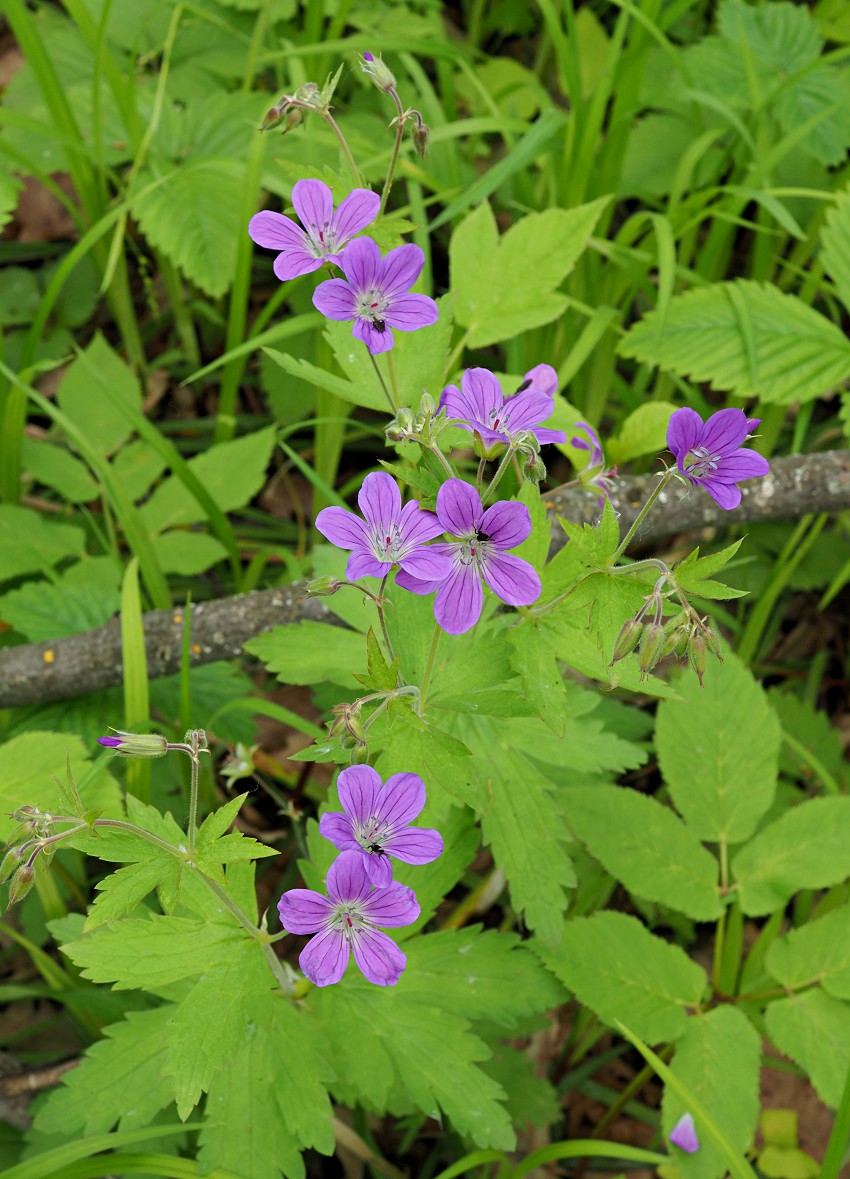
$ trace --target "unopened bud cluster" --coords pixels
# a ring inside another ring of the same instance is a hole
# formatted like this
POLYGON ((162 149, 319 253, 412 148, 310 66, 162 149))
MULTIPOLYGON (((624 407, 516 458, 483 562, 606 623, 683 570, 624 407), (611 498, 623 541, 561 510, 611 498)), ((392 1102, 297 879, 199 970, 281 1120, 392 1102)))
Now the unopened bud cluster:
POLYGON ((260 130, 265 131, 283 125, 281 133, 286 134, 300 123, 303 112, 312 112, 324 117, 331 110, 331 99, 340 75, 339 70, 334 77, 326 79, 324 86, 320 87, 317 83, 309 81, 301 85, 290 95, 284 94, 276 104, 265 114, 260 130))
POLYGON ((645 617, 656 596, 652 594, 636 616, 626 621, 616 637, 610 666, 638 649, 638 664, 642 680, 646 678, 659 662, 670 654, 680 661, 687 660, 696 673, 702 686, 708 652, 722 662, 722 653, 718 637, 705 618, 699 618, 689 607, 667 623, 662 622, 660 610, 656 610, 653 620, 647 623, 645 617))
POLYGON ((384 431, 389 441, 398 443, 415 442, 427 448, 432 448, 437 445, 437 441, 450 424, 448 417, 444 412, 438 412, 434 399, 428 392, 424 392, 420 400, 419 407, 415 412, 409 407, 401 407, 384 431))
POLYGON ((0 884, 10 880, 8 908, 22 900, 32 888, 35 880, 35 864, 40 853, 47 862, 52 858, 55 841, 62 837, 54 835, 54 816, 28 804, 18 808, 11 816, 18 824, 9 836, 6 853, 0 865, 0 884))

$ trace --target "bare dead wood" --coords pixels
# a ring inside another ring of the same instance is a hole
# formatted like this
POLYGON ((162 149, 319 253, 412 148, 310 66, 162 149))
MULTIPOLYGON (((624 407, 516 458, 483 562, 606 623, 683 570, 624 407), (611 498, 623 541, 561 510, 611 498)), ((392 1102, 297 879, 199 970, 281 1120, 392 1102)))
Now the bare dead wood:
MULTIPOLYGON (((642 545, 668 535, 742 523, 801 518, 808 513, 833 513, 850 509, 850 450, 774 459, 770 475, 744 484, 741 507, 731 512, 722 511, 702 489, 673 481, 666 487, 635 540, 642 545)), ((119 621, 115 619, 92 631, 54 641, 0 649, 0 707, 13 707, 61 699, 121 684, 122 666, 119 621)), ((192 666, 240 656, 244 642, 273 627, 311 620, 339 624, 321 600, 306 598, 302 583, 287 587, 197 604, 191 607, 192 666)), ((144 618, 149 673, 152 679, 178 672, 180 665, 183 623, 183 609, 147 613, 144 618)), ((566 486, 545 494, 551 512, 553 549, 561 548, 566 538, 557 518, 593 524, 601 515, 596 496, 581 488, 566 486)), ((620 479, 611 497, 624 531, 630 526, 655 485, 656 475, 620 479)))

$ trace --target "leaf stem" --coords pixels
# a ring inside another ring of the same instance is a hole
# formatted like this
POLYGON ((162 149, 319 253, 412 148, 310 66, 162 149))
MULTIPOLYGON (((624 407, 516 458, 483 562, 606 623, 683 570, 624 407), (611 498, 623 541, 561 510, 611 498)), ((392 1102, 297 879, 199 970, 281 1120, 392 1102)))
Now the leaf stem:
POLYGON ((381 201, 379 209, 379 217, 384 214, 387 202, 392 185, 404 131, 404 109, 395 88, 391 87, 387 92, 392 98, 397 108, 396 131, 394 144, 390 162, 381 197, 381 201))
POLYGON ((384 592, 389 575, 389 571, 381 582, 378 595, 375 601, 382 632, 389 662, 392 663, 395 658, 393 646, 389 634, 386 622, 384 607, 384 592))
POLYGON ((674 468, 668 468, 662 476, 615 552, 611 559, 611 564, 617 561, 624 553, 661 492, 674 474, 674 468))
POLYGON ((500 482, 511 461, 515 451, 514 443, 511 441, 499 464, 499 465, 488 486, 481 498, 482 506, 485 504, 500 482))
POLYGON ((374 356, 368 348, 368 346, 364 344, 367 349, 372 365, 384 392, 391 410, 395 414, 398 410, 399 406, 394 399, 374 356))
POLYGON ((401 406, 398 383, 393 357, 392 349, 385 353, 393 398, 394 406, 396 413, 401 406))
POLYGON ((323 116, 335 135, 340 145, 350 171, 354 180, 355 186, 360 186, 361 182, 361 177, 353 156, 344 135, 336 121, 329 111, 324 111, 323 116))

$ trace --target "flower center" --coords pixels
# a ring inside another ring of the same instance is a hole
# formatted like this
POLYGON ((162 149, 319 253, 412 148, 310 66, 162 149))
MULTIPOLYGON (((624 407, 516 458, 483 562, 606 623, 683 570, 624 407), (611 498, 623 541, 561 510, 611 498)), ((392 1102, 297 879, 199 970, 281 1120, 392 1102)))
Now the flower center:
POLYGON ((489 411, 488 418, 488 425, 492 430, 497 431, 507 432, 510 425, 510 410, 508 406, 503 405, 489 411))
POLYGON ((358 841, 363 849, 370 854, 381 855, 387 854, 382 845, 383 841, 387 839, 390 833, 390 826, 387 822, 372 815, 361 826, 357 834, 358 841))
POLYGON ((379 290, 372 288, 367 291, 359 294, 357 298, 357 314, 359 318, 365 319, 377 326, 383 325, 385 314, 390 304, 390 300, 379 290))
POLYGON ((485 564, 494 547, 490 539, 489 535, 479 529, 474 536, 467 538, 456 546, 456 550, 454 556, 455 562, 463 566, 473 566, 480 568, 485 564))
POLYGON ((406 547, 403 543, 400 528, 395 525, 386 525, 380 530, 373 532, 371 539, 372 550, 377 559, 383 562, 395 563, 405 555, 406 547))
POLYGON ((330 222, 324 222, 321 228, 315 227, 308 233, 311 251, 316 258, 323 258, 331 253, 335 253, 337 248, 337 236, 334 230, 330 230, 330 222))
POLYGON ((717 468, 720 455, 713 455, 705 446, 693 448, 685 457, 683 465, 688 474, 698 478, 712 475, 717 468))
POLYGON ((347 940, 351 941, 358 930, 364 927, 365 922, 360 911, 359 904, 354 901, 337 904, 332 920, 333 927, 343 933, 347 940))

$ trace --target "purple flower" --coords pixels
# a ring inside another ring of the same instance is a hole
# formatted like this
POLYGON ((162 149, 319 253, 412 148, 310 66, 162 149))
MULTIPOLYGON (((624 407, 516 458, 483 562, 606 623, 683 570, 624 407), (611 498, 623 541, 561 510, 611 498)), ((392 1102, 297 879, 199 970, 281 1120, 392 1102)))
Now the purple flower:
POLYGON ((609 487, 617 473, 616 467, 606 470, 604 456, 598 434, 590 424, 582 421, 576 421, 574 427, 583 430, 587 436, 588 441, 579 436, 573 436, 570 440, 571 445, 581 450, 589 452, 588 464, 579 474, 579 481, 583 487, 598 487, 604 494, 598 500, 600 507, 604 505, 604 497, 610 495, 609 487))
POLYGON ((328 897, 307 889, 288 890, 280 899, 278 909, 283 927, 292 934, 316 934, 300 953, 299 963, 304 975, 315 985, 320 987, 339 982, 345 972, 352 950, 359 969, 371 983, 382 986, 396 985, 406 965, 406 956, 389 937, 373 926, 399 927, 411 924, 419 917, 420 909, 413 891, 397 882, 377 891, 372 888, 363 859, 357 851, 343 851, 331 866, 327 875, 328 897))
POLYGON ((443 839, 435 829, 405 829, 420 813, 425 803, 425 786, 421 778, 411 772, 392 775, 384 786, 376 771, 367 765, 357 765, 340 772, 337 785, 344 812, 332 812, 321 816, 319 832, 342 851, 353 851, 362 858, 370 882, 378 888, 386 888, 392 881, 391 855, 408 864, 426 864, 438 858, 443 849, 443 839))
POLYGON ((556 370, 550 365, 541 363, 525 373, 523 381, 516 393, 520 393, 526 390, 538 393, 542 393, 553 399, 558 390, 558 379, 556 370))
POLYGON ((327 261, 340 264, 340 255, 347 242, 377 217, 381 200, 377 194, 365 189, 355 189, 334 209, 331 189, 320 180, 299 180, 292 188, 292 201, 304 230, 288 217, 271 211, 262 211, 250 219, 248 230, 250 236, 257 245, 281 251, 273 264, 276 277, 284 281, 315 271, 327 261))
POLYGON ((346 569, 346 576, 353 580, 363 576, 385 577, 396 563, 407 573, 422 580, 441 579, 450 572, 450 562, 434 546, 426 547, 425 543, 445 531, 434 514, 421 509, 417 500, 410 501, 402 508, 400 490, 387 472, 375 472, 366 476, 358 495, 358 503, 366 521, 344 508, 330 507, 321 510, 316 519, 316 527, 330 542, 340 548, 352 550, 346 569))
POLYGON ((501 501, 484 510, 479 494, 468 484, 457 478, 446 481, 439 490, 436 504, 438 521, 447 532, 459 538, 456 542, 433 545, 433 549, 450 557, 452 565, 449 575, 442 580, 420 581, 404 572, 397 574, 397 584, 415 593, 426 594, 436 589, 435 617, 440 626, 450 634, 465 633, 479 620, 483 606, 482 578, 498 598, 513 606, 530 605, 539 597, 541 590, 540 578, 529 563, 504 551, 520 544, 529 536, 531 529, 530 513, 525 505, 508 501, 501 501))
POLYGON ((393 328, 410 331, 436 323, 439 311, 434 300, 424 295, 407 293, 417 280, 424 264, 424 252, 415 244, 406 244, 391 250, 383 259, 377 245, 370 238, 359 238, 347 247, 341 265, 347 280, 333 279, 320 283, 313 295, 313 303, 322 314, 333 320, 354 320, 353 335, 363 341, 373 355, 391 350, 394 345, 393 328))
MULTIPOLYGON (((565 432, 542 428, 538 425, 552 416, 554 408, 553 397, 534 386, 533 377, 528 387, 521 386, 521 391, 507 398, 503 396, 499 382, 491 372, 483 368, 472 368, 465 371, 462 377, 460 389, 452 384, 442 391, 439 407, 447 411, 449 418, 457 420, 460 426, 481 436, 485 449, 508 442, 521 431, 531 432, 541 445, 553 442, 565 442, 565 432)), ((537 369, 550 368, 542 365, 537 369)))
POLYGON ((689 1113, 684 1113, 670 1132, 669 1140, 672 1144, 689 1154, 696 1153, 700 1148, 700 1144, 696 1134, 693 1116, 689 1113))
POLYGON ((723 509, 732 510, 741 502, 741 493, 737 485, 739 481, 766 475, 769 471, 768 461, 756 452, 743 449, 741 445, 759 423, 761 419, 748 419, 741 409, 727 408, 714 413, 705 423, 693 409, 683 408, 672 413, 667 430, 667 445, 676 458, 679 471, 693 483, 702 486, 723 509))

